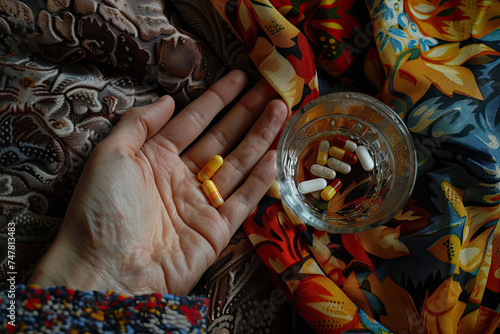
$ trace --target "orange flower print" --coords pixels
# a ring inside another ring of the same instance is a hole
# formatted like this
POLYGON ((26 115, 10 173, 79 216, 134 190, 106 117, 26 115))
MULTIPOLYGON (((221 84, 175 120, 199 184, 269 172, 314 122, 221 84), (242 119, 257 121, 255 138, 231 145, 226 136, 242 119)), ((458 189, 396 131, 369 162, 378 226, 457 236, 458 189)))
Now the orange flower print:
POLYGON ((428 36, 454 42, 462 41, 470 37, 470 33, 473 23, 471 18, 475 16, 474 10, 466 8, 470 1, 464 0, 409 0, 405 2, 405 10, 412 21, 416 23, 421 31, 428 36))

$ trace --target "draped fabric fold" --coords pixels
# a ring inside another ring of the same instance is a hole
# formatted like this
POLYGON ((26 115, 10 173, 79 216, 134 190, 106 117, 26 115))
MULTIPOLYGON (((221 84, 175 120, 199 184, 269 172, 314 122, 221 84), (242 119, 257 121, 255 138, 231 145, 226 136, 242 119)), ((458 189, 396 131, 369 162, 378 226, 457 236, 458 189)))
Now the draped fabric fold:
POLYGON ((294 25, 284 18, 268 0, 256 0, 254 1, 233 1, 221 2, 213 1, 214 5, 238 35, 258 70, 279 92, 291 111, 295 111, 306 103, 319 96, 317 76, 313 55, 306 38, 294 25))
POLYGON ((342 82, 344 89, 361 91, 376 96, 395 110, 413 133, 417 149, 419 173, 414 193, 404 208, 386 225, 362 233, 333 235, 308 227, 288 213, 275 191, 244 224, 245 231, 274 280, 287 299, 317 333, 373 332, 448 333, 493 333, 500 323, 499 244, 500 240, 499 137, 499 102, 500 85, 495 81, 500 67, 500 24, 497 18, 499 3, 461 0, 392 2, 383 0, 353 1, 292 1, 212 0, 216 8, 238 35, 258 69, 287 102, 291 113, 318 96, 316 88, 325 93, 332 82, 342 82), (326 73, 323 79, 311 86, 311 75, 317 68, 326 73))

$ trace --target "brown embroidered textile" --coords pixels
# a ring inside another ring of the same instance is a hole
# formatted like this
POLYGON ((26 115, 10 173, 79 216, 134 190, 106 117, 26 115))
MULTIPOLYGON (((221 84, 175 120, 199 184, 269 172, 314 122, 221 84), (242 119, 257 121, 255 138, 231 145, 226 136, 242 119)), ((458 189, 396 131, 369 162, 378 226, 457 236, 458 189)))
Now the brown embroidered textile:
MULTIPOLYGON (((37 2, 39 1, 0 1, 0 235, 0 288, 6 288, 7 268, 6 222, 16 222, 16 267, 18 283, 25 283, 35 265, 57 233, 73 190, 86 160, 94 146, 107 135, 122 113, 133 107, 151 103, 161 94, 172 94, 179 108, 194 99, 216 80, 231 69, 240 68, 246 71, 253 83, 260 77, 240 42, 207 1, 94 1, 76 0, 37 2)), ((277 325, 277 314, 286 304, 281 296, 275 296, 280 302, 265 311, 258 311, 275 290, 244 233, 239 233, 221 259, 201 280, 195 292, 213 297, 210 319, 212 330, 245 327, 260 331, 277 325), (243 288, 256 274, 260 279, 250 293, 243 288), (246 323, 256 313, 263 317, 263 324, 246 323), (218 308, 219 301, 226 307, 222 312, 218 308)))

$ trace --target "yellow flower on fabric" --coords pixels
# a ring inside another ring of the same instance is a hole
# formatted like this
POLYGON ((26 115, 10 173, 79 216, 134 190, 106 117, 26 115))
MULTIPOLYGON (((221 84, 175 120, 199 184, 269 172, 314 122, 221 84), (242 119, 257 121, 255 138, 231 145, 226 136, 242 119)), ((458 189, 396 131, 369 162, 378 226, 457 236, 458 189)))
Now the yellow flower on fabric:
MULTIPOLYGON (((451 97, 456 93, 482 100, 483 96, 477 84, 476 79, 471 71, 466 67, 461 65, 473 58, 489 55, 500 55, 500 53, 485 45, 481 44, 476 44, 460 47, 459 43, 450 43, 430 48, 428 52, 416 51, 408 52, 402 55, 400 59, 399 65, 394 71, 392 86, 397 87, 396 90, 405 94, 415 103, 425 94, 431 85, 435 86, 444 94, 451 97)), ((386 103, 391 104, 392 95, 389 91, 389 81, 387 81, 384 89, 386 93, 382 96, 382 100, 386 103)))
POLYGON ((461 272, 476 273, 475 281, 468 282, 471 301, 480 301, 484 292, 486 282, 489 276, 490 269, 492 264, 492 252, 494 247, 489 243, 495 230, 495 225, 491 224, 486 229, 485 224, 500 220, 500 208, 471 207, 467 207, 463 205, 464 190, 453 186, 446 180, 441 183, 441 188, 446 199, 454 209, 457 215, 466 219, 460 225, 462 228, 462 235, 451 234, 443 236, 439 239, 428 248, 429 252, 442 262, 453 265, 450 274, 460 274, 461 272))
POLYGON ((384 226, 380 226, 364 232, 356 233, 364 249, 368 252, 384 259, 391 259, 409 255, 409 249, 404 243, 399 240, 400 232, 400 228, 392 228, 384 226))
POLYGON ((453 265, 457 265, 459 261, 459 258, 461 250, 461 242, 459 238, 455 235, 446 235, 435 242, 432 246, 427 249, 432 254, 439 260, 445 263, 449 263, 453 265))
POLYGON ((457 300, 462 292, 462 289, 459 282, 453 280, 453 276, 441 283, 440 286, 430 296, 426 296, 422 313, 423 315, 422 320, 427 333, 457 333, 456 327, 465 308, 465 304, 457 300))
POLYGON ((421 31, 427 36, 433 37, 448 41, 462 41, 470 37, 470 32, 476 13, 476 8, 475 1, 465 0, 450 0, 446 1, 438 0, 408 0, 404 2, 405 4, 405 11, 414 23, 416 23, 421 31))

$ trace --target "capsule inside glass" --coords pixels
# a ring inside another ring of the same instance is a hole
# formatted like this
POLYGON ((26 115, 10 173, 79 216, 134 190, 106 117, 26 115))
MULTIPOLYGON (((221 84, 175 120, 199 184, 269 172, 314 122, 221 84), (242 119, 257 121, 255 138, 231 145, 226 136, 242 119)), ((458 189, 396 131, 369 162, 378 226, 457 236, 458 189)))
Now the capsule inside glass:
POLYGON ((278 179, 282 201, 289 215, 319 229, 337 233, 362 231, 387 222, 403 207, 412 191, 416 175, 416 161, 414 145, 408 130, 402 121, 390 108, 379 101, 366 95, 354 93, 334 93, 316 99, 294 114, 286 125, 278 145, 278 179), (323 201, 318 194, 302 194, 296 190, 299 183, 314 177, 308 170, 315 161, 319 144, 323 140, 328 140, 337 135, 342 135, 359 145, 366 147, 374 164, 373 170, 365 172, 359 161, 352 165, 351 171, 347 174, 336 173, 342 179, 342 187, 330 201, 323 201))

